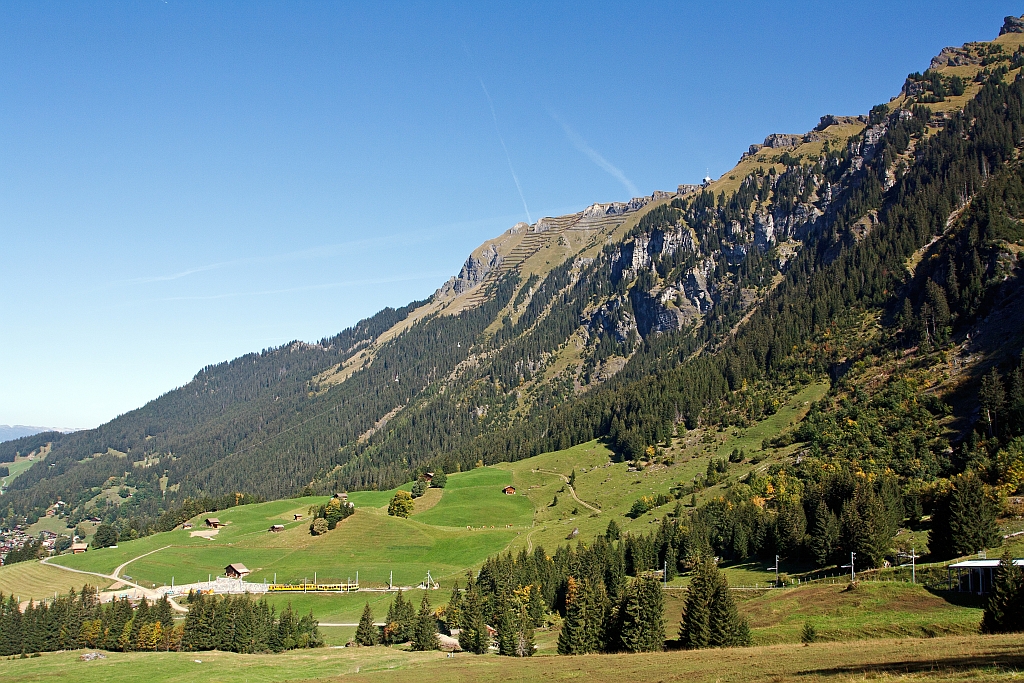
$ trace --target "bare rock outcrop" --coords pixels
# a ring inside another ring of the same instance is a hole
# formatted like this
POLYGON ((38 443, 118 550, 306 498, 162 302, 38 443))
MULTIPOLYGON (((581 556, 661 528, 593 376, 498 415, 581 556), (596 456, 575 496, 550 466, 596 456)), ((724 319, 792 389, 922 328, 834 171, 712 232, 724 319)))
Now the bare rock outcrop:
POLYGON ((492 243, 481 249, 478 254, 471 254, 464 264, 458 276, 449 279, 436 293, 435 297, 442 297, 453 292, 457 295, 461 294, 478 285, 495 268, 501 263, 503 259, 496 246, 492 243))
POLYGON ((1020 17, 1012 16, 1006 16, 1004 19, 1004 24, 999 31, 999 35, 1003 35, 1007 33, 1024 33, 1024 16, 1020 17))

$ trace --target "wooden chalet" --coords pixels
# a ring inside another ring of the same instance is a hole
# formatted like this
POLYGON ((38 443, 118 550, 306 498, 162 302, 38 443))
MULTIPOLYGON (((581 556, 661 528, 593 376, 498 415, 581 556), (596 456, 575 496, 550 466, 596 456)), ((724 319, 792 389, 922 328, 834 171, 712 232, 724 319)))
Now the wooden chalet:
POLYGON ((244 564, 238 563, 233 563, 226 566, 224 570, 225 576, 229 578, 241 579, 247 576, 251 573, 245 566, 244 564))
POLYGON ((70 549, 74 555, 80 554, 87 551, 88 547, 86 543, 81 542, 77 542, 71 544, 70 549))
POLYGON ((223 525, 221 521, 217 518, 206 518, 204 521, 205 526, 212 528, 219 528, 223 525))

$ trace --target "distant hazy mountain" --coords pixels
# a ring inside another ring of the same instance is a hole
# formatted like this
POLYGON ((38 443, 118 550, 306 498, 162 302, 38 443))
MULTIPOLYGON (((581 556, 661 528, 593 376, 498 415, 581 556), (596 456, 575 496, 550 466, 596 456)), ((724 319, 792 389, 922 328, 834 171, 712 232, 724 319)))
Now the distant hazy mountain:
POLYGON ((35 434, 50 431, 68 431, 61 429, 46 427, 19 425, 0 425, 0 442, 8 441, 35 434))

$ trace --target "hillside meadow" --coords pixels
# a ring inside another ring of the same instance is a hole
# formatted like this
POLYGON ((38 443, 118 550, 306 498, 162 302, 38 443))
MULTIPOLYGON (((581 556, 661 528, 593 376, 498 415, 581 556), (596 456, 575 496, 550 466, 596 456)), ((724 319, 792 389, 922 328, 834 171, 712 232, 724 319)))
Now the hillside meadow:
MULTIPOLYGON (((122 575, 149 587, 204 581, 221 573, 227 563, 242 562, 253 572, 249 580, 299 583, 305 579, 332 582, 358 577, 363 586, 385 586, 391 577, 396 585, 418 586, 428 572, 446 588, 493 553, 543 546, 551 552, 578 528, 578 539, 586 541, 603 532, 612 518, 626 531, 644 533, 674 506, 674 502, 634 519, 624 516, 639 496, 667 494, 673 485, 689 482, 705 471, 709 459, 737 448, 759 448, 763 437, 791 427, 828 386, 814 383, 795 392, 776 414, 746 430, 681 436, 666 450, 674 459, 672 466, 657 465, 632 473, 626 463, 613 461, 613 452, 599 440, 527 459, 450 474, 446 488, 428 492, 410 519, 391 518, 385 511, 394 491, 355 491, 348 495, 358 511, 334 531, 317 538, 308 534, 309 507, 325 503, 324 497, 295 498, 236 507, 193 518, 193 530, 177 529, 74 556, 60 556, 52 562, 76 569, 107 574, 127 562, 122 575), (213 535, 194 535, 208 516, 216 516, 226 525, 213 535), (563 480, 575 470, 577 495, 599 513, 576 501, 563 480), (273 524, 283 524, 285 531, 273 534, 266 530, 273 524), (503 487, 514 484, 517 495, 504 495, 503 487)), ((764 452, 762 462, 731 465, 726 481, 699 494, 701 501, 715 495, 754 468, 762 469, 782 458, 783 452, 764 452)), ((765 582, 771 577, 765 570, 741 577, 765 582)))

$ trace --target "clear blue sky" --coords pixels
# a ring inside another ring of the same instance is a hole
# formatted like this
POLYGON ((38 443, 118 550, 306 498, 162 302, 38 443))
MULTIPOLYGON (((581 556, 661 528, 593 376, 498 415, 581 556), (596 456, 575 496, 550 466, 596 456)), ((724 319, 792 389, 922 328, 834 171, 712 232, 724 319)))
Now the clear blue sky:
POLYGON ((977 1, 842 3, 483 3, 437 7, 435 3, 141 2, 8 2, 0 5, 0 423, 92 427, 186 382, 203 366, 296 339, 317 341, 380 309, 427 296, 458 269, 471 249, 520 220, 575 211, 595 201, 621 200, 727 171, 747 146, 773 132, 805 132, 825 113, 858 114, 898 93, 906 73, 923 69, 942 46, 995 37, 1005 15, 1024 11, 1014 3, 977 1))

